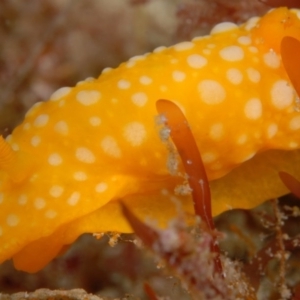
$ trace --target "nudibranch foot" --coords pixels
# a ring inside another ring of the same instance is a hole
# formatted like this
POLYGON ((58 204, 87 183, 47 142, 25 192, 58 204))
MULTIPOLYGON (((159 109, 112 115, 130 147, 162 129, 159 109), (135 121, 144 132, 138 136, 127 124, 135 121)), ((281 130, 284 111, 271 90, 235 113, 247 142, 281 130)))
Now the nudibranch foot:
MULTIPOLYGON (((54 231, 51 235, 39 239, 30 243, 17 253, 13 258, 16 269, 34 273, 46 266, 65 246, 71 244, 81 235, 85 233, 104 232, 114 232, 131 233, 133 230, 122 214, 119 201, 110 201, 99 209, 91 213, 66 224, 54 231)), ((141 194, 127 196, 122 199, 126 206, 133 207, 133 211, 140 220, 147 220, 156 226, 163 228, 167 226, 169 221, 175 218, 179 211, 185 211, 187 214, 187 223, 193 223, 193 205, 188 196, 182 197, 174 196, 174 187, 181 182, 177 179, 171 184, 166 184, 164 188, 158 194, 157 192, 149 193, 147 199, 141 194), (159 214, 164 210, 164 214, 159 214)))

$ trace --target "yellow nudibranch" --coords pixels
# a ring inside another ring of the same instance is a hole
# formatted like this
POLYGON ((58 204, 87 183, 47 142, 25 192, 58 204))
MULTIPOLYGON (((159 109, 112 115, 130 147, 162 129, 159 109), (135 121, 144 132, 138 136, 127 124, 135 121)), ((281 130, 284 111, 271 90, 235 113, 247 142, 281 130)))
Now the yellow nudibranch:
POLYGON ((121 214, 118 200, 122 198, 139 218, 156 220, 162 226, 176 214, 176 201, 180 201, 183 209, 188 212, 193 212, 190 196, 174 195, 174 188, 183 181, 181 176, 171 176, 166 165, 168 150, 158 135, 158 126, 154 121, 157 114, 155 104, 158 99, 169 99, 179 105, 189 122, 202 156, 208 177, 211 182, 213 216, 231 208, 250 208, 270 198, 279 196, 287 192, 277 175, 278 170, 286 171, 298 178, 300 174, 300 123, 299 100, 282 64, 280 53, 280 42, 284 36, 291 36, 300 41, 300 10, 273 9, 262 18, 255 17, 240 26, 227 22, 216 25, 209 36, 200 37, 188 42, 183 42, 168 48, 162 47, 155 49, 153 53, 135 57, 115 69, 105 69, 98 79, 89 79, 78 83, 75 88, 64 87, 55 92, 47 102, 38 103, 31 108, 23 121, 6 140, 0 139, 0 262, 12 258, 17 269, 34 272, 40 269, 82 233, 111 231, 130 232, 131 228, 121 214))

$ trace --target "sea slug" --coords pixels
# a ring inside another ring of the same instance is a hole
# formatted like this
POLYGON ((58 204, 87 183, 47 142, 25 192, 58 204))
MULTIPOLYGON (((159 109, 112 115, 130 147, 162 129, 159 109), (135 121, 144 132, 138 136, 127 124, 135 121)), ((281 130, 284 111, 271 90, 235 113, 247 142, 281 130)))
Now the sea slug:
POLYGON ((181 176, 171 176, 166 164, 169 151, 160 138, 155 118, 157 114, 155 104, 158 99, 168 99, 179 105, 190 124, 200 150, 211 185, 212 195, 212 212, 216 215, 230 208, 247 208, 252 207, 271 197, 283 194, 286 190, 277 175, 278 170, 286 171, 300 178, 300 123, 299 100, 283 66, 280 53, 280 44, 283 36, 291 36, 300 41, 300 10, 273 9, 263 17, 252 18, 241 26, 227 22, 216 25, 209 36, 204 36, 166 48, 162 47, 155 49, 153 53, 134 57, 115 69, 105 69, 99 78, 82 81, 75 88, 64 87, 55 92, 47 102, 38 103, 29 110, 23 122, 5 139, 0 139, 0 262, 13 258, 16 268, 33 272, 43 267, 67 245, 72 243, 81 233, 111 231, 130 232, 131 228, 121 214, 117 199, 123 199, 141 219, 152 218, 163 226, 176 212, 175 202, 179 200, 184 210, 192 212, 192 205, 189 196, 174 195, 174 188, 183 181, 181 176))

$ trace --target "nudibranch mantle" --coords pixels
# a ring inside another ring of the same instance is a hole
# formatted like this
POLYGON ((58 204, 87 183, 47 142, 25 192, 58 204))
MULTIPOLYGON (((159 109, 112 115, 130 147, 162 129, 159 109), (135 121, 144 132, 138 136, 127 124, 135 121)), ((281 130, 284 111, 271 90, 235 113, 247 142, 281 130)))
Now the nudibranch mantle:
POLYGON ((17 127, 9 137, 0 141, 0 262, 13 257, 16 268, 32 272, 39 270, 61 251, 64 245, 70 244, 83 232, 117 231, 130 232, 130 227, 121 215, 117 200, 122 199, 143 219, 150 217, 162 224, 177 213, 174 202, 178 201, 186 211, 192 212, 192 205, 188 196, 174 196, 173 189, 183 181, 180 176, 171 176, 166 166, 168 151, 165 145, 160 139, 154 120, 156 115, 155 102, 162 98, 174 101, 183 111, 196 138, 211 184, 213 200, 212 206, 214 216, 229 208, 241 207, 246 208, 252 207, 273 196, 283 194, 285 190, 278 180, 274 185, 276 173, 281 168, 293 174, 300 169, 294 162, 299 162, 300 132, 300 115, 296 106, 297 96, 282 65, 279 49, 281 40, 286 34, 300 40, 300 11, 281 8, 271 11, 262 18, 253 18, 241 26, 226 22, 215 26, 210 36, 199 37, 189 42, 183 42, 168 48, 162 47, 156 49, 153 53, 135 57, 115 69, 105 69, 98 79, 87 79, 73 88, 62 88, 55 92, 48 101, 34 105, 27 114, 22 124, 17 127))

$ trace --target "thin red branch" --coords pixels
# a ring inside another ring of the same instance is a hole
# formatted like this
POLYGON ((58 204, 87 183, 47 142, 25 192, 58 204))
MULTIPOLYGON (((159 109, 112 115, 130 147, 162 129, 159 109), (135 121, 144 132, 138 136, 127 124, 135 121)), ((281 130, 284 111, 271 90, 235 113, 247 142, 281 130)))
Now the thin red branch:
POLYGON ((159 299, 156 295, 152 288, 148 283, 144 283, 144 290, 147 295, 148 296, 150 300, 159 300, 159 299))
POLYGON ((200 216, 211 230, 215 228, 212 217, 211 208, 211 198, 209 185, 204 166, 196 143, 188 123, 185 117, 177 105, 168 100, 158 100, 156 104, 158 112, 164 116, 166 121, 165 122, 166 126, 171 130, 170 135, 177 149, 183 163, 185 170, 188 175, 188 180, 189 184, 192 189, 192 194, 194 202, 194 206, 196 215, 200 216))
POLYGON ((158 235, 156 231, 139 220, 127 207, 123 202, 120 202, 121 207, 123 215, 124 215, 132 228, 137 235, 147 247, 152 248, 152 246, 158 239, 158 235))
POLYGON ((161 99, 156 102, 157 111, 164 116, 165 125, 170 129, 170 135, 177 149, 183 163, 186 172, 188 176, 188 180, 190 187, 192 190, 192 194, 195 212, 205 223, 210 230, 212 235, 211 250, 216 256, 214 261, 216 270, 219 274, 223 274, 220 258, 220 250, 213 232, 215 228, 212 216, 211 207, 211 197, 209 184, 204 165, 195 140, 186 118, 178 106, 171 101, 161 99))
POLYGON ((296 197, 300 198, 300 182, 294 177, 288 173, 281 171, 279 173, 280 178, 282 181, 286 186, 296 197))

